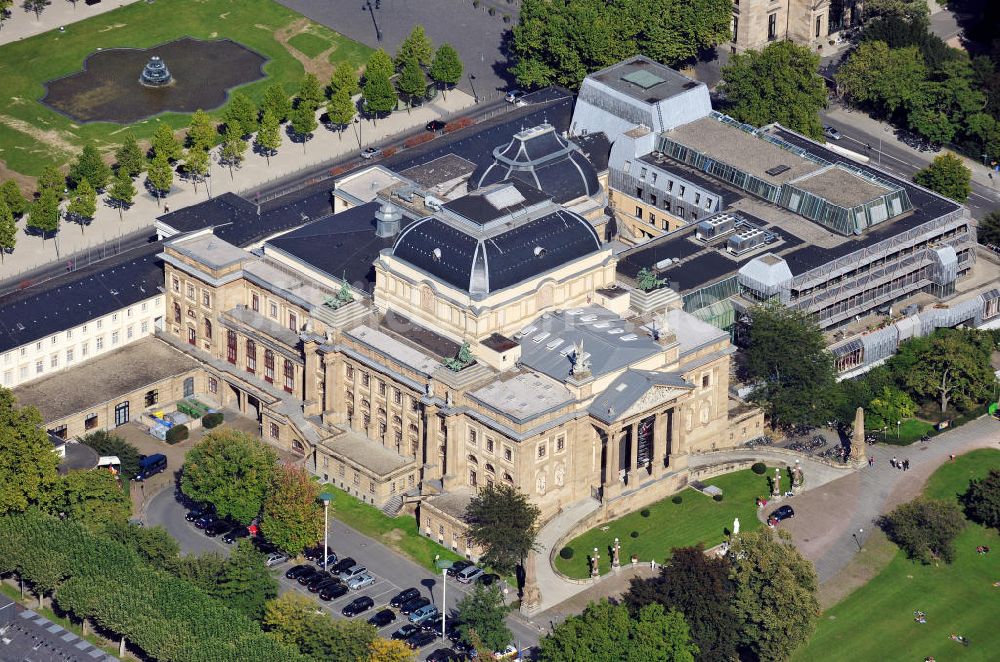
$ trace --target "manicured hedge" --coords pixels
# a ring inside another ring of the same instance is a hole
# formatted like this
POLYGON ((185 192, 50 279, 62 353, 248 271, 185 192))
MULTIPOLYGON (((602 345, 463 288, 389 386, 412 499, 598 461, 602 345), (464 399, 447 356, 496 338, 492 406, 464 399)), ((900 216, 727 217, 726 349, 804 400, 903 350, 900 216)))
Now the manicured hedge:
POLYGON ((189 437, 189 431, 186 425, 176 425, 168 430, 166 434, 166 442, 169 444, 175 444, 185 440, 189 437))
POLYGON ((224 414, 220 412, 206 413, 202 418, 202 425, 207 429, 211 429, 216 427, 224 421, 224 414))

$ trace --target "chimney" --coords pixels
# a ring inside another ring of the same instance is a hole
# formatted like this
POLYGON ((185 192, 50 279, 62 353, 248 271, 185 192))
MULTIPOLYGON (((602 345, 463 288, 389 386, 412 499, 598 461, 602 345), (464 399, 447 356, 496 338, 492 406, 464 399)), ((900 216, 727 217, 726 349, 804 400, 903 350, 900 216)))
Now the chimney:
POLYGON ((382 202, 379 210, 375 213, 376 225, 376 236, 384 238, 393 237, 399 233, 401 226, 402 215, 401 211, 390 202, 382 202))

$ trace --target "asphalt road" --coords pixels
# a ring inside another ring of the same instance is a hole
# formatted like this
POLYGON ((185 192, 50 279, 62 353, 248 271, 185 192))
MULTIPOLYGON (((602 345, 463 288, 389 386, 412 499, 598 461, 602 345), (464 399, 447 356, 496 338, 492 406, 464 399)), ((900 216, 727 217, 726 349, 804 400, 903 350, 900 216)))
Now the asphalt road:
MULTIPOLYGON (((867 130, 850 122, 850 117, 861 111, 849 114, 839 113, 835 119, 830 119, 827 112, 821 112, 822 122, 836 126, 843 136, 837 145, 870 157, 870 165, 878 167, 909 181, 915 172, 927 166, 937 154, 929 151, 920 152, 910 147, 898 139, 891 129, 880 133, 867 130), (871 145, 871 150, 867 149, 866 145, 871 145)), ((1000 208, 1000 177, 995 176, 996 185, 992 189, 973 180, 972 185, 972 192, 966 204, 975 218, 981 219, 987 214, 1000 208)))
MULTIPOLYGON (((364 595, 371 596, 376 604, 374 608, 357 617, 367 619, 388 605, 388 601, 397 593, 406 588, 415 587, 436 606, 440 608, 442 596, 442 577, 434 575, 422 567, 338 521, 330 519, 329 545, 340 558, 351 557, 365 565, 376 579, 375 584, 330 602, 324 602, 315 597, 318 606, 335 618, 342 618, 341 609, 354 598, 364 595)), ((151 499, 146 509, 145 522, 147 526, 163 526, 179 543, 183 553, 198 554, 213 552, 228 555, 231 548, 219 538, 210 538, 185 520, 185 508, 175 499, 172 489, 166 489, 151 499)), ((522 648, 537 646, 540 632, 516 616, 509 616, 506 622, 514 636, 514 643, 522 648)), ((447 603, 449 617, 453 614, 459 602, 470 588, 452 579, 447 579, 447 603)), ((281 591, 295 590, 313 596, 295 581, 286 579, 283 573, 294 564, 286 563, 275 568, 281 591)), ((395 622, 379 630, 380 636, 386 637, 407 622, 404 615, 398 614, 395 622)), ((437 640, 423 650, 423 654, 447 645, 446 641, 437 640)))

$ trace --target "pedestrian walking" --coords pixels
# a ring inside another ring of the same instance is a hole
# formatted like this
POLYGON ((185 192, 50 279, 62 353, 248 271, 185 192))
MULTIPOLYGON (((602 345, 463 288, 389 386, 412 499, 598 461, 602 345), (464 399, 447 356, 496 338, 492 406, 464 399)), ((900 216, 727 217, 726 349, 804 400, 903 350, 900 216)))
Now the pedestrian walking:
POLYGON ((890 461, 890 466, 894 468, 896 467, 897 460, 895 456, 894 455, 890 461))
POLYGON ((955 461, 955 457, 956 457, 954 453, 950 454, 950 459, 953 463, 955 461))
POLYGON ((869 458, 869 463, 870 467, 873 467, 875 462, 875 457, 874 455, 870 455, 869 458))
POLYGON ((908 471, 909 467, 909 461, 907 458, 903 463, 904 467, 904 471, 908 471))

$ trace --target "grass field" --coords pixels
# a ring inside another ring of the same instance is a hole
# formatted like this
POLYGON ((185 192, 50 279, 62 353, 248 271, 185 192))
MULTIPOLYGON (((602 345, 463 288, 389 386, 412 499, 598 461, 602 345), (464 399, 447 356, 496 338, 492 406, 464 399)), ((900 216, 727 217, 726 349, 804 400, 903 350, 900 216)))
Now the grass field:
MULTIPOLYGON (((268 76, 241 89, 258 101, 266 87, 277 82, 291 95, 307 69, 326 82, 336 61, 347 60, 360 67, 371 50, 270 0, 158 0, 151 4, 140 2, 67 26, 65 32, 52 31, 24 40, 0 46, 0 79, 3 83, 0 108, 0 176, 6 176, 4 168, 34 177, 46 164, 65 164, 86 141, 93 141, 102 149, 112 149, 120 142, 123 126, 104 122, 80 125, 37 102, 45 94, 44 82, 80 70, 84 59, 98 48, 147 47, 186 36, 202 39, 230 38, 270 58, 264 69, 268 76), (301 51, 288 43, 302 37, 301 51)), ((186 126, 189 115, 169 113, 134 124, 131 128, 140 139, 148 138, 161 121, 177 129, 186 126)))
POLYGON ((756 516, 755 497, 768 495, 767 475, 757 475, 747 469, 704 481, 723 490, 724 498, 720 503, 690 487, 681 492, 682 504, 675 504, 669 498, 648 506, 649 517, 643 517, 640 510, 592 529, 570 541, 567 546, 574 548, 574 556, 568 560, 556 553, 554 566, 567 577, 584 578, 589 576, 588 554, 597 546, 601 558, 599 562, 602 574, 610 570, 610 556, 608 549, 616 536, 620 539, 622 560, 625 564, 633 553, 646 562, 653 558, 662 563, 671 548, 705 543, 706 548, 724 541, 727 530, 732 527, 734 518, 739 517, 742 531, 753 530, 761 525, 756 516), (638 532, 638 538, 631 538, 632 531, 638 532))
MULTIPOLYGON (((806 647, 798 651, 794 659, 802 662, 816 660, 924 660, 928 655, 940 660, 996 660, 1000 649, 1000 630, 997 626, 1000 601, 1000 589, 992 585, 1000 579, 1000 535, 970 522, 956 542, 956 561, 950 565, 925 565, 911 561, 900 551, 886 568, 872 580, 822 615, 817 631, 806 647), (965 647, 949 639, 951 633, 967 637, 971 645, 965 647), (926 612, 927 624, 916 623, 912 613, 917 610, 926 612), (988 545, 993 551, 986 556, 975 552, 978 545, 988 545)), ((1000 468, 1000 450, 984 449, 967 454, 945 464, 933 474, 925 491, 926 496, 937 499, 954 499, 966 490, 970 479, 982 477, 992 468, 1000 468)))
POLYGON ((434 565, 435 556, 454 561, 464 558, 419 533, 417 523, 414 517, 406 515, 391 518, 377 508, 359 500, 331 484, 324 484, 323 489, 334 495, 331 505, 331 516, 372 538, 401 553, 425 568, 436 571, 434 565))

